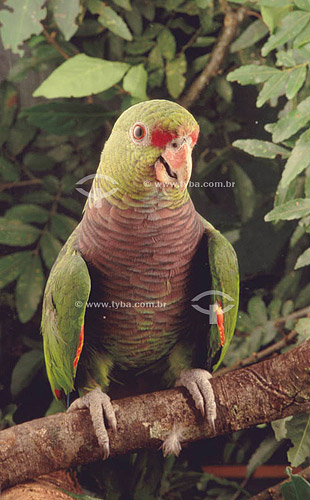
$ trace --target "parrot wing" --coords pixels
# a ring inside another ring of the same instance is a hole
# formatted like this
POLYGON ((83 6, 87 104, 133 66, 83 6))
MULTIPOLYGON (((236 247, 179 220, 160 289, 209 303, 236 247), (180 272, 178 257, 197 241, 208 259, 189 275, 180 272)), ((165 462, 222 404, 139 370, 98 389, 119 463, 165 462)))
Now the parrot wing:
POLYGON ((201 217, 204 229, 204 233, 199 251, 199 266, 196 272, 199 292, 192 302, 192 306, 201 313, 200 324, 209 331, 208 344, 208 358, 215 360, 215 366, 213 366, 213 371, 217 369, 221 362, 228 348, 234 332, 237 318, 239 299, 239 277, 238 264, 236 254, 232 246, 224 236, 207 221, 201 217), (204 304, 208 304, 208 309, 200 307, 197 303, 200 299, 204 299, 204 304), (205 314, 205 320, 203 320, 202 314, 205 314))
POLYGON ((82 350, 84 337, 84 318, 91 287, 91 283, 87 265, 77 248, 77 241, 79 228, 77 227, 62 249, 51 271, 44 294, 41 328, 44 344, 44 352, 48 377, 53 393, 60 400, 63 393, 67 394, 74 389, 74 381, 80 355, 82 350))

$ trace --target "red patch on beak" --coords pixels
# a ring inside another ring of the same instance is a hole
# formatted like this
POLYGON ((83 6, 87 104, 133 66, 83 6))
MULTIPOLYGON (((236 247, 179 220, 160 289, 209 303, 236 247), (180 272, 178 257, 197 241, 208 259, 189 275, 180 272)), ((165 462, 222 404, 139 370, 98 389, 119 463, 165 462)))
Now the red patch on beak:
POLYGON ((176 135, 166 131, 164 131, 160 129, 154 129, 152 133, 152 137, 151 142, 153 146, 160 148, 165 148, 165 147, 172 139, 176 137, 176 135))
POLYGON ((84 325, 82 325, 80 333, 80 341, 77 349, 75 358, 73 364, 74 369, 76 368, 82 351, 84 339, 84 325))

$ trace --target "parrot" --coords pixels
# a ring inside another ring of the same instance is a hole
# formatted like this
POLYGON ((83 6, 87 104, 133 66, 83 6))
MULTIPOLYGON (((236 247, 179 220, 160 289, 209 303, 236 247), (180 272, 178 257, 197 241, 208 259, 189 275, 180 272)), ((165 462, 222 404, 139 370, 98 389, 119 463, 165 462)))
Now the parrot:
MULTIPOLYGON (((160 99, 155 99, 137 103, 125 110, 116 121, 102 151, 98 169, 94 176, 81 221, 62 248, 51 270, 44 293, 41 325, 47 374, 54 397, 61 400, 77 389, 79 397, 72 402, 68 409, 88 408, 104 460, 110 455, 108 429, 117 432, 117 421, 111 400, 123 394, 131 395, 178 386, 186 388, 200 412, 214 429, 216 417, 216 405, 210 379, 222 361, 234 332, 238 310, 239 277, 236 253, 226 238, 196 211, 188 190, 192 169, 192 152, 199 135, 199 125, 191 113, 176 102, 160 99)), ((179 453, 181 446, 177 436, 168 437, 162 446, 164 455, 179 453)))

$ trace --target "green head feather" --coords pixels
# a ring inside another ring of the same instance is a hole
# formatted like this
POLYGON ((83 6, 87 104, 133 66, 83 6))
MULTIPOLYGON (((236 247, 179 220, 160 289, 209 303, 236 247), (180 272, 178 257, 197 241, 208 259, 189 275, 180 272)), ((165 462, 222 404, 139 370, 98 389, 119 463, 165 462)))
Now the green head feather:
POLYGON ((159 187, 156 181, 154 165, 157 160, 165 149, 167 143, 176 138, 184 136, 192 136, 194 145, 198 137, 199 127, 195 119, 186 109, 174 102, 163 100, 153 100, 139 103, 126 110, 117 120, 101 154, 101 159, 88 203, 91 206, 98 203, 103 196, 108 202, 124 208, 129 205, 157 205, 171 207, 179 206, 188 199, 188 192, 170 187, 163 189, 159 187))

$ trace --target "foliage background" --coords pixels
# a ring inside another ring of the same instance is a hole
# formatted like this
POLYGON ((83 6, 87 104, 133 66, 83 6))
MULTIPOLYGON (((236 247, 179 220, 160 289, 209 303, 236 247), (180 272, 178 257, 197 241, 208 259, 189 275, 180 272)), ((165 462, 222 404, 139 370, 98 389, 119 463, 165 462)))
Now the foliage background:
MULTIPOLYGON (((310 319, 293 320, 288 315, 309 305, 310 223, 310 75, 310 0, 240 0, 233 2, 205 0, 117 0, 105 2, 98 0, 5 0, 0 13, 2 43, 5 49, 19 55, 0 84, 1 204, 4 214, 0 221, 3 256, 0 261, 1 307, 2 326, 0 332, 0 429, 59 410, 52 398, 44 371, 40 328, 41 300, 47 275, 62 245, 80 219, 85 198, 76 189, 78 180, 96 171, 100 151, 117 116, 131 104, 150 98, 182 99, 209 61, 230 9, 246 8, 246 17, 218 72, 192 104, 190 109, 199 122, 202 131, 194 155, 193 181, 235 183, 235 187, 191 187, 191 194, 198 211, 224 233, 234 245, 239 257, 241 276, 241 303, 237 331, 224 363, 228 366, 285 338, 292 329, 295 342, 300 342, 310 336, 310 319), (20 103, 25 83, 36 99, 27 97, 25 107, 20 103)), ((201 464, 244 464, 248 466, 243 486, 253 493, 265 485, 256 481, 247 482, 258 465, 265 463, 291 463, 295 466, 309 463, 310 421, 307 414, 274 424, 244 431, 192 446, 172 468, 171 462, 162 485, 163 498, 231 498, 238 491, 241 499, 250 496, 235 482, 201 473, 201 464)), ((86 485, 102 495, 103 485, 89 480, 93 472, 88 471, 86 485)))

